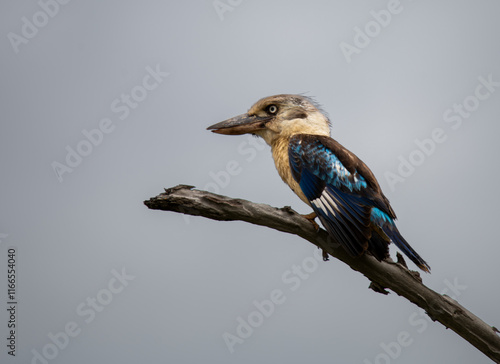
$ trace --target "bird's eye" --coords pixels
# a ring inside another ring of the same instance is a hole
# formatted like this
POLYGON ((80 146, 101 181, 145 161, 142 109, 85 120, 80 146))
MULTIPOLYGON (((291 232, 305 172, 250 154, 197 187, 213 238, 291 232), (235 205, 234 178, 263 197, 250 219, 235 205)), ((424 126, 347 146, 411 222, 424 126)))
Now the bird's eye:
POLYGON ((278 109, 276 105, 270 105, 269 107, 268 105, 267 111, 271 114, 277 114, 275 113, 279 110, 278 109))

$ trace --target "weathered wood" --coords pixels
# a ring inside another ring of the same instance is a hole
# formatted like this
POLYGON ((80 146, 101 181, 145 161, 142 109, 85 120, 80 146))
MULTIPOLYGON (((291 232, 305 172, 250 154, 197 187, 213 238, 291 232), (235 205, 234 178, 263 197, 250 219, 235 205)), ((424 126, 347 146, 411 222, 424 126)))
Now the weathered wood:
POLYGON ((241 199, 236 199, 199 190, 195 190, 193 186, 180 185, 165 190, 165 192, 144 202, 148 208, 176 212, 197 216, 201 216, 215 220, 224 221, 240 220, 263 226, 302 237, 320 248, 325 252, 347 264, 353 269, 363 274, 371 281, 370 288, 379 293, 387 294, 389 289, 425 310, 431 319, 439 322, 457 333, 496 363, 500 363, 500 337, 496 328, 487 324, 448 296, 439 294, 424 285, 418 272, 407 270, 403 259, 399 257, 397 262, 387 260, 380 262, 370 255, 366 254, 358 258, 352 257, 322 229, 316 230, 312 223, 289 207, 277 208, 264 204, 260 204, 241 199))

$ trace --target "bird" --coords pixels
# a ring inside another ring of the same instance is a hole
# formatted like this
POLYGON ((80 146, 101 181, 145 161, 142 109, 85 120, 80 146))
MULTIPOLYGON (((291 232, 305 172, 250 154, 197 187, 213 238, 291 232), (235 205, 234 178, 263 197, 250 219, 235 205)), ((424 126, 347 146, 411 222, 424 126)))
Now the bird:
POLYGON ((312 208, 313 213, 304 216, 315 224, 314 219, 318 217, 328 234, 344 248, 352 257, 358 257, 368 252, 380 261, 389 257, 389 244, 393 243, 417 266, 425 272, 430 272, 430 267, 402 236, 395 224, 396 215, 373 173, 363 161, 330 136, 331 122, 321 106, 311 97, 295 94, 281 94, 263 98, 254 103, 247 112, 210 126, 206 129, 218 134, 233 135, 252 134, 263 139, 271 147, 271 151, 277 171, 281 178, 301 200, 312 208))

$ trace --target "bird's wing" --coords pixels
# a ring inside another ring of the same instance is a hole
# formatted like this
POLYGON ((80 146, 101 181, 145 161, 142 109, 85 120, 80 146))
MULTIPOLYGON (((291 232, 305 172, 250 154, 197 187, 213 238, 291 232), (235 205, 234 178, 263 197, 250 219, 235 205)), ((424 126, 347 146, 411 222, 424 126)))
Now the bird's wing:
POLYGON ((329 233, 346 248, 349 253, 354 256, 361 255, 368 247, 378 259, 383 259, 387 253, 387 244, 390 240, 400 249, 418 266, 423 270, 429 272, 429 266, 400 234, 395 224, 396 216, 390 205, 388 200, 383 194, 373 174, 365 164, 358 158, 333 139, 325 136, 300 134, 292 137, 289 146, 289 161, 293 178, 297 181, 312 207, 329 233))
POLYGON ((372 221, 372 208, 376 208, 382 218, 386 216, 392 220, 395 216, 372 173, 364 163, 333 139, 325 136, 299 134, 291 138, 289 148, 289 159, 293 177, 299 184, 304 194, 310 202, 312 207, 330 234, 334 237, 354 256, 360 255, 367 249, 372 232, 370 225, 372 221))

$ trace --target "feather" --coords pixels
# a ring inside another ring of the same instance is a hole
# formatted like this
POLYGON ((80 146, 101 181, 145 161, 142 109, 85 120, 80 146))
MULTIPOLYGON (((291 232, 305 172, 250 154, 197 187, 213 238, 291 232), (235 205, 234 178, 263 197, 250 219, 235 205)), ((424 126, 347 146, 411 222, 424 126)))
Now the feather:
POLYGON ((292 177, 299 185, 302 192, 326 229, 351 255, 358 256, 368 249, 379 261, 389 255, 387 245, 391 241, 416 264, 422 269, 426 271, 430 269, 427 263, 417 254, 400 234, 394 222, 396 216, 373 174, 363 162, 337 142, 326 136, 302 134, 296 134, 290 138, 288 149, 288 158, 292 177))

